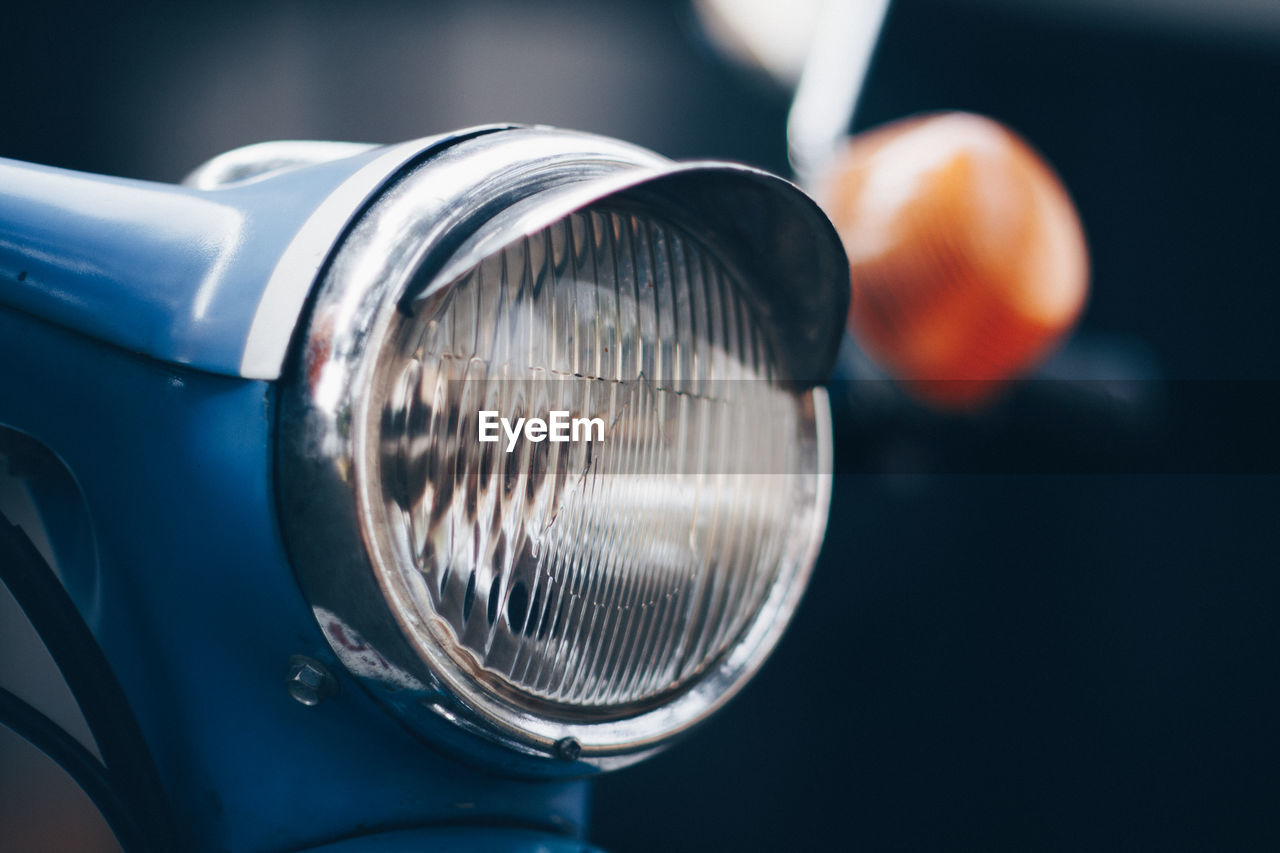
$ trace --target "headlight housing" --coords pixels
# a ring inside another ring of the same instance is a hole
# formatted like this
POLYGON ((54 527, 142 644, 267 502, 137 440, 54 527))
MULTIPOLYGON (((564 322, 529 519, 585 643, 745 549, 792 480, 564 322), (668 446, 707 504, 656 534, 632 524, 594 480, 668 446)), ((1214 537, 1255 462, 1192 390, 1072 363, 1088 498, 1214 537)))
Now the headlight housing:
POLYGON ((525 770, 619 766, 647 754, 725 702, 765 660, 799 600, 825 529, 831 459, 829 416, 818 381, 830 366, 847 306, 847 268, 835 233, 815 206, 789 184, 755 170, 721 164, 674 164, 644 150, 599 137, 541 128, 518 128, 465 139, 409 169, 367 208, 335 250, 323 274, 281 390, 279 465, 285 534, 301 583, 333 648, 348 668, 407 724, 428 736, 525 770), (506 418, 597 419, 586 440, 539 438, 536 430, 480 441, 482 412, 506 418), (480 735, 497 750, 466 742, 462 731, 480 735))

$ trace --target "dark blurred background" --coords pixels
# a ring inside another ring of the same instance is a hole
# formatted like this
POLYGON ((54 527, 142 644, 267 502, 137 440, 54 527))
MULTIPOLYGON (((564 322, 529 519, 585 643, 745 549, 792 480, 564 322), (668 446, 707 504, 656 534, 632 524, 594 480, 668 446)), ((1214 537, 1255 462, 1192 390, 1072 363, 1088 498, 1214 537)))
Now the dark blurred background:
MULTIPOLYGON (((1092 252, 1093 294, 1077 338, 1049 368, 1070 379, 1093 378, 1065 396, 1057 382, 1029 383, 983 415, 929 416, 901 399, 868 416, 848 382, 834 386, 839 458, 831 525, 812 586, 794 625, 764 672, 717 719, 663 755, 598 783, 592 840, 614 850, 823 848, 969 850, 1280 849, 1280 737, 1277 726, 1280 494, 1274 425, 1280 364, 1276 197, 1280 197, 1280 6, 1268 1, 897 0, 890 14, 857 122, 860 128, 923 110, 965 108, 1014 126, 1053 162, 1079 205, 1092 252)), ((0 156, 135 177, 174 180, 219 151, 267 138, 317 138, 391 142, 487 121, 532 121, 612 134, 674 156, 738 158, 785 174, 785 88, 715 52, 686 2, 469 2, 112 4, 11 5, 3 10, 5 83, 0 88, 0 156)), ((26 786, 11 775, 0 779, 0 799, 17 797, 26 786)))

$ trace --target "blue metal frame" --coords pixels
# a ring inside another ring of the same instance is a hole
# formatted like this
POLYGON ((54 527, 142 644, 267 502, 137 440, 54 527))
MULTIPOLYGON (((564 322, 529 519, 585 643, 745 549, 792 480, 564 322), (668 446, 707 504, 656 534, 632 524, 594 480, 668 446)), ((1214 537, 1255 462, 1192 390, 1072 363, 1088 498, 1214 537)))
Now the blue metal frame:
POLYGON ((101 644, 133 707, 172 801, 177 823, 193 851, 302 849, 368 834, 368 840, 338 843, 333 850, 395 850, 433 843, 519 850, 582 834, 588 812, 585 781, 533 781, 502 778, 440 753, 408 734, 347 677, 333 657, 294 579, 278 532, 273 479, 273 384, 235 377, 262 283, 310 210, 372 153, 225 190, 203 191, 77 174, 25 164, 0 163, 0 423, 39 439, 63 461, 81 488, 96 548, 78 550, 86 564, 63 567, 77 579, 68 587, 101 644), (284 676, 293 653, 326 661, 341 681, 341 693, 313 709, 298 704, 285 691, 284 676), (441 825, 456 827, 433 834, 400 830, 441 825), (528 832, 479 832, 479 828, 528 827, 528 832))
POLYGON ((319 203, 378 152, 373 152, 283 173, 271 178, 212 191, 79 173, 0 159, 0 302, 133 351, 213 372, 238 375, 246 336, 263 287, 287 243, 319 203))

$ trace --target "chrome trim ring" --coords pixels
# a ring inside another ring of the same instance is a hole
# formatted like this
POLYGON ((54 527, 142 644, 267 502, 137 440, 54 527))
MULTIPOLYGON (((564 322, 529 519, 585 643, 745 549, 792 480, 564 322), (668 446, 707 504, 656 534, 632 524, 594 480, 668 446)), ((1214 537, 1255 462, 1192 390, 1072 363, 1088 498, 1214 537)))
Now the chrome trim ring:
POLYGON ((637 147, 600 137, 545 128, 518 128, 459 142, 406 172, 375 201, 346 236, 323 274, 280 388, 278 465, 281 513, 287 545, 303 589, 330 644, 347 669, 412 729, 457 751, 519 774, 576 774, 621 766, 642 758, 718 709, 753 675, 776 644, 800 598, 825 531, 832 460, 830 418, 824 391, 814 385, 830 366, 847 311, 847 269, 837 236, 815 205, 784 181, 750 168, 720 164, 675 164, 637 147), (736 644, 682 692, 616 718, 577 718, 495 692, 442 650, 410 604, 411 593, 377 522, 379 490, 371 480, 378 452, 370 425, 381 393, 374 378, 378 353, 405 306, 431 294, 497 248, 603 198, 625 200, 703 227, 725 251, 737 257, 781 342, 790 375, 816 426, 804 449, 816 471, 811 529, 788 549, 797 565, 788 583, 776 583, 736 644), (784 285, 792 278, 807 285, 788 292, 784 285))

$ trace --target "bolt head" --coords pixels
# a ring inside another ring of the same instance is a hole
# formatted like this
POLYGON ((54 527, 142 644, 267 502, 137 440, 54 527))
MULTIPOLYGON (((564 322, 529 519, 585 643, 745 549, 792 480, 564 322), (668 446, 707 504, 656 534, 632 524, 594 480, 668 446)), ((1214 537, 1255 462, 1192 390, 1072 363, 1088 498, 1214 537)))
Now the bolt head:
POLYGON ((554 746, 556 755, 563 760, 570 761, 576 761, 581 753, 581 745, 574 737, 565 737, 556 742, 554 746))
POLYGON ((310 707, 317 705, 322 701, 338 691, 338 682, 323 663, 306 656, 296 655, 290 658, 286 686, 291 697, 303 705, 310 707))

